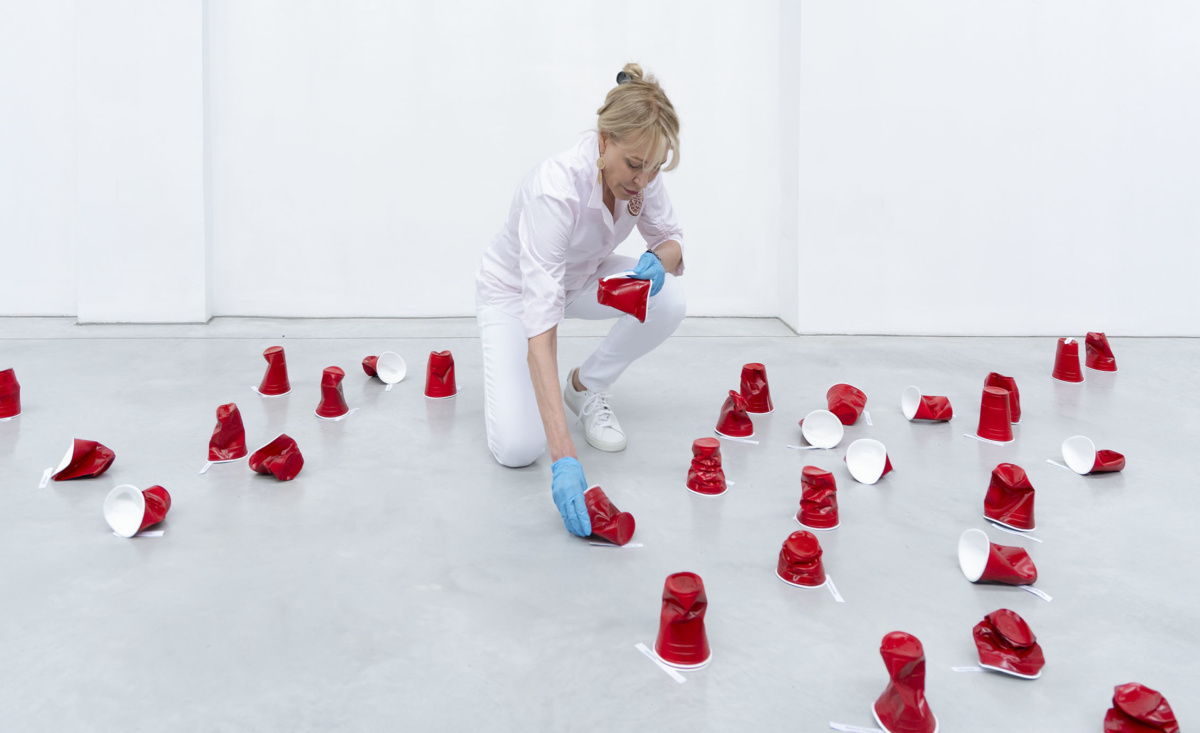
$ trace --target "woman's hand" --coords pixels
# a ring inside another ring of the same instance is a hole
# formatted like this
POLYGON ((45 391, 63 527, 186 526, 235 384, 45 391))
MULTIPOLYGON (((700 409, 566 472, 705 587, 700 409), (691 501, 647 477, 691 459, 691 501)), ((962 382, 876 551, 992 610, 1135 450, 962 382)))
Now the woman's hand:
POLYGON ((647 280, 651 281, 650 296, 656 295, 663 286, 665 275, 664 266, 655 253, 647 251, 640 258, 635 269, 630 276, 635 279, 647 280))
POLYGON ((577 459, 572 457, 564 457, 552 464, 552 497, 563 519, 566 528, 572 533, 583 538, 590 535, 592 530, 584 496, 587 486, 581 465, 577 459))

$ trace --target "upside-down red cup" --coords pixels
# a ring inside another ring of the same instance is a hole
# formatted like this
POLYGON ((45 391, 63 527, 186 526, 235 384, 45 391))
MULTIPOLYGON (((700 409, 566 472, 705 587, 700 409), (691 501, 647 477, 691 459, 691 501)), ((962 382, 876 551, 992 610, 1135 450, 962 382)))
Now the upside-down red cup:
POLYGON ((216 412, 217 424, 210 439, 208 453, 208 460, 215 463, 236 460, 246 456, 248 452, 246 442, 244 425, 238 409, 235 403, 229 403, 218 407, 216 412))
POLYGON ((1022 467, 1009 463, 1001 463, 992 471, 990 483, 984 501, 984 515, 987 519, 1015 530, 1031 531, 1036 528, 1034 513, 1035 490, 1022 467))
POLYGON ((880 478, 893 470, 886 448, 883 443, 872 439, 859 439, 850 444, 844 459, 853 478, 860 483, 871 485, 876 483, 880 478))
POLYGON ((776 574, 779 578, 790 585, 805 587, 819 587, 825 584, 826 578, 821 559, 823 552, 817 539, 811 532, 802 530, 791 533, 783 544, 778 558, 776 574))
POLYGON ((809 465, 802 469, 802 496, 799 510, 796 516, 797 522, 803 526, 817 530, 832 530, 840 525, 838 509, 836 480, 831 472, 809 465))
POLYGON ((740 392, 747 402, 747 412, 754 414, 765 414, 773 412, 773 407, 765 367, 762 363, 747 363, 742 367, 740 386, 740 392))
POLYGON ((612 307, 622 312, 633 316, 640 322, 644 322, 646 318, 651 286, 650 281, 626 277, 627 273, 601 278, 598 284, 598 293, 597 297, 599 304, 612 307))
POLYGON ((723 494, 728 488, 723 470, 719 439, 707 437, 694 440, 692 446, 693 458, 687 475, 686 488, 695 493, 711 496, 723 494))
POLYGON ((450 350, 431 352, 427 363, 427 373, 425 389, 424 393, 426 397, 437 399, 453 397, 457 394, 454 360, 450 350))
POLYGON ((925 698, 925 659, 921 642, 914 636, 905 632, 895 631, 883 637, 880 652, 889 676, 889 684, 873 705, 872 712, 880 727, 889 733, 936 733, 939 725, 925 698))
POLYGON ((728 396, 722 407, 715 430, 719 434, 726 437, 748 438, 754 435, 753 423, 746 410, 746 401, 739 392, 730 389, 728 396))
POLYGON ((1112 372, 1117 372, 1116 361, 1106 335, 1102 332, 1087 332, 1085 339, 1085 366, 1094 370, 1112 372))
POLYGON ((864 410, 867 398, 864 392, 848 384, 839 383, 832 386, 827 392, 828 410, 837 416, 844 425, 851 425, 855 423, 864 410))
POLYGON ((274 475, 279 481, 288 481, 294 479, 301 470, 304 464, 304 460, 295 440, 285 434, 281 434, 269 443, 256 451, 249 457, 249 467, 257 473, 274 475))
POLYGON ((976 435, 987 440, 1002 443, 1012 442, 1014 438, 1012 428, 1010 400, 1008 391, 1002 388, 994 387, 985 387, 982 393, 979 423, 976 435))
POLYGON ((1015 378, 1002 375, 995 372, 988 374, 985 380, 984 387, 997 387, 1008 390, 1009 396, 1011 420, 1012 424, 1018 424, 1021 419, 1021 409, 1019 392, 1015 378))
POLYGON ((1113 707, 1107 712, 1104 723, 1104 733, 1179 733, 1180 727, 1170 705, 1162 694, 1140 683, 1132 682, 1114 687, 1113 707))
POLYGON ((6 420, 21 415, 20 386, 13 368, 0 371, 0 420, 6 420))
POLYGON ((689 572, 679 572, 668 576, 664 585, 659 631, 654 650, 659 659, 670 666, 680 669, 699 669, 708 665, 712 657, 706 633, 704 619, 707 607, 707 600, 703 582, 699 575, 689 572))
POLYGON ((149 527, 162 521, 171 507, 171 497, 165 488, 155 485, 141 492, 132 485, 121 485, 116 487, 106 496, 103 506, 103 511, 106 521, 116 534, 128 538, 149 527))
POLYGON ((634 534, 636 525, 633 515, 627 512, 621 512, 608 498, 599 485, 588 488, 584 495, 592 530, 592 534, 616 545, 626 545, 634 534))
POLYGON ((978 529, 968 529, 960 537, 958 545, 958 557, 961 570, 966 578, 973 583, 993 583, 1011 585, 1030 585, 1037 581, 1037 570, 1031 558, 1023 548, 999 545, 991 542, 983 531, 978 529))
POLYGON ((314 413, 319 417, 325 419, 334 419, 344 416, 349 412, 349 408, 345 400, 342 385, 346 373, 340 367, 331 366, 324 369, 321 384, 321 399, 314 413))
POLYGON ((115 453, 110 449, 95 441, 75 438, 52 476, 55 481, 97 477, 106 472, 115 459, 115 453))
POLYGON ((979 656, 981 666, 990 669, 1026 679, 1038 679, 1045 664, 1044 654, 1033 632, 1021 616, 1009 609, 1000 609, 989 614, 973 628, 973 637, 979 656))
POLYGON ((1054 368, 1052 374, 1054 379, 1066 382, 1075 383, 1084 382, 1084 377, 1080 366, 1079 353, 1079 342, 1075 339, 1066 336, 1065 338, 1058 338, 1054 368))
POLYGON ((1078 435, 1071 437, 1064 441, 1061 448, 1064 459, 1070 469, 1081 475, 1094 473, 1119 472, 1125 467, 1125 457, 1120 453, 1110 450, 1097 450, 1093 442, 1085 436, 1078 435))
POLYGON ((830 411, 821 409, 812 411, 799 421, 803 437, 812 446, 824 449, 830 449, 837 446, 844 436, 844 427, 840 419, 830 411))
POLYGON ((266 396, 279 396, 291 392, 284 349, 282 346, 272 346, 263 351, 263 357, 269 364, 258 389, 259 393, 266 396))
POLYGON ((947 397, 943 396, 924 396, 916 386, 909 386, 902 393, 901 405, 903 413, 908 420, 948 421, 952 419, 953 409, 947 397))

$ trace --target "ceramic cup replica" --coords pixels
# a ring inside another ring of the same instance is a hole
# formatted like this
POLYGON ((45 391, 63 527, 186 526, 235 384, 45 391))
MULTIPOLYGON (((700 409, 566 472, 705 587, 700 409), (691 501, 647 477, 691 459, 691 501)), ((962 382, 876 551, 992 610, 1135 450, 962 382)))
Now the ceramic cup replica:
POLYGON ((747 412, 746 401, 739 392, 730 389, 728 396, 721 409, 715 431, 722 436, 738 438, 751 438, 754 433, 754 427, 752 421, 747 412))
POLYGON ((427 363, 426 385, 424 393, 426 397, 437 399, 453 397, 457 394, 454 360, 450 350, 431 352, 427 363))
POLYGON ((285 434, 281 434, 269 443, 256 451, 249 457, 249 467, 257 473, 274 475, 279 481, 288 481, 294 479, 301 470, 304 464, 304 460, 295 440, 285 434))
POLYGON ((1096 473, 1119 472, 1125 467, 1125 458, 1123 454, 1110 450, 1097 450, 1093 442, 1085 436, 1077 435, 1066 439, 1061 446, 1062 455, 1068 467, 1072 470, 1081 475, 1096 473))
POLYGON ((828 410, 837 416, 844 426, 853 425, 861 415, 867 402, 867 397, 864 392, 848 384, 839 383, 832 386, 827 392, 828 410))
POLYGON ((217 424, 210 439, 208 453, 208 460, 215 463, 240 459, 248 455, 244 426, 240 413, 235 403, 229 403, 218 407, 216 412, 217 424))
POLYGON ((376 377, 386 384, 394 384, 402 381, 406 374, 406 364, 403 358, 395 352, 388 351, 376 356, 368 356, 364 358, 362 364, 364 372, 370 377, 376 377))
POLYGON ((984 387, 998 387, 1009 391, 1010 415, 1012 424, 1019 424, 1021 419, 1021 410, 1019 390, 1015 379, 995 372, 991 372, 985 377, 984 387))
POLYGON ((1067 337, 1058 339, 1054 366, 1052 374, 1053 378, 1057 380, 1072 383, 1079 383, 1085 380, 1080 366, 1079 351, 1079 342, 1075 339, 1067 337))
POLYGON ((345 415, 349 412, 349 408, 345 400, 342 385, 346 373, 340 367, 332 366, 324 369, 321 384, 321 399, 314 413, 319 417, 326 419, 333 419, 345 415))
POLYGON ((809 465, 802 469, 802 497, 796 519, 802 526, 818 530, 832 530, 840 525, 838 509, 836 480, 831 472, 809 465))
POLYGON ((821 409, 812 411, 799 421, 803 438, 811 445, 818 448, 829 449, 837 446, 844 436, 844 427, 840 419, 830 411, 821 409))
POLYGON ((1035 490, 1022 467, 1009 463, 1001 463, 992 471, 990 483, 984 501, 984 514, 985 518, 1010 528, 1022 531, 1033 531, 1036 527, 1034 513, 1035 490))
POLYGON ((258 389, 259 393, 266 396, 278 396, 287 394, 291 391, 284 349, 282 346, 272 346, 263 351, 263 357, 269 364, 258 389))
POLYGON ((627 512, 621 512, 607 497, 599 485, 588 488, 584 495, 592 530, 592 534, 616 545, 626 545, 634 534, 636 526, 633 515, 627 512))
POLYGON ((722 459, 720 451, 720 442, 717 438, 706 437, 694 440, 692 446, 693 457, 687 476, 686 486, 690 491, 700 494, 712 496, 723 494, 728 488, 722 466, 722 459))
POLYGON ((1020 615, 1008 609, 1000 609, 989 614, 973 628, 973 637, 979 656, 981 666, 990 669, 1026 679, 1040 678, 1045 662, 1043 651, 1030 627, 1020 615))
POLYGON ((1170 705, 1162 694, 1140 683, 1132 682, 1114 687, 1113 706, 1107 713, 1104 722, 1104 733, 1179 733, 1180 727, 1170 705))
POLYGON ((106 521, 116 534, 128 538, 149 527, 162 521, 171 507, 171 497, 165 488, 156 485, 142 491, 131 485, 121 485, 114 488, 104 500, 103 511, 106 521))
POLYGON ((96 441, 86 440, 75 438, 52 476, 53 480, 60 481, 84 478, 92 478, 102 475, 111 465, 115 459, 115 453, 110 449, 96 441))
POLYGON ((621 274, 603 278, 599 281, 597 299, 600 304, 614 308, 622 312, 633 316, 640 322, 645 322, 650 294, 651 284, 650 280, 632 279, 621 274))
POLYGON ((1117 372, 1116 361, 1106 335, 1102 332, 1087 332, 1085 339, 1085 366, 1093 370, 1111 372, 1117 372))
POLYGON ((851 443, 847 450, 844 460, 852 477, 860 483, 871 485, 876 483, 880 478, 893 470, 886 448, 883 443, 872 439, 860 439, 851 443))
POLYGON ((944 396, 933 396, 923 395, 917 387, 911 385, 903 391, 901 401, 902 410, 907 420, 921 420, 943 422, 951 420, 953 416, 953 411, 948 398, 944 396))
POLYGON ((746 400, 748 412, 754 414, 765 414, 773 412, 774 408, 770 396, 770 392, 764 363, 746 363, 742 369, 740 383, 740 393, 746 400))
POLYGON ((819 587, 825 585, 826 577, 821 559, 823 552, 815 535, 810 532, 802 530, 791 533, 783 544, 778 559, 776 573, 779 578, 790 585, 805 587, 819 587))
POLYGON ((958 557, 961 571, 968 580, 974 583, 992 583, 1010 585, 1032 585, 1037 580, 1037 570, 1031 558, 1023 548, 999 545, 991 542, 983 531, 978 529, 968 529, 960 537, 958 544, 958 557))
POLYGON ((7 420, 21 415, 20 386, 13 367, 0 371, 0 420, 7 420))
POLYGON ((707 600, 703 582, 699 575, 689 572, 679 572, 668 576, 664 584, 659 630, 654 651, 663 662, 678 669, 699 669, 708 665, 712 657, 705 629, 705 619, 707 600))
POLYGON ((922 644, 914 635, 895 630, 883 637, 880 652, 889 676, 888 686, 873 705, 872 712, 879 725, 888 733, 936 733, 939 725, 925 698, 925 661, 922 644))
POLYGON ((1012 428, 1010 400, 1008 390, 996 387, 985 387, 982 393, 979 423, 976 435, 987 440, 1003 443, 1012 442, 1014 438, 1012 428))

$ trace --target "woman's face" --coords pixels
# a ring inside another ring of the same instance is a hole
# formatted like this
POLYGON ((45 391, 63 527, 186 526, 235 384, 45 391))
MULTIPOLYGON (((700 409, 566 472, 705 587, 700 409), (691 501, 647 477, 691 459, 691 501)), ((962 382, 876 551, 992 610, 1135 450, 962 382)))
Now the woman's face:
POLYGON ((602 179, 617 200, 628 200, 644 189, 658 174, 666 159, 650 159, 654 154, 653 147, 643 141, 637 140, 627 143, 618 143, 605 133, 601 132, 600 137, 601 153, 605 160, 602 179))

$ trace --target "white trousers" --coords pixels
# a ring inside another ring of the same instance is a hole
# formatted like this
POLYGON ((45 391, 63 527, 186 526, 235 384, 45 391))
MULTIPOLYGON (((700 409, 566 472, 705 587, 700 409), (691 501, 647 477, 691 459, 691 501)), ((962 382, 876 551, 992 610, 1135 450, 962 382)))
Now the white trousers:
MULTIPOLYGON (((546 438, 531 380, 527 359, 528 341, 519 318, 485 304, 477 304, 477 317, 483 353, 484 401, 488 446, 499 463, 510 468, 530 465, 545 452, 546 438)), ((662 289, 649 299, 645 322, 597 302, 598 281, 602 277, 634 269, 637 260, 623 255, 610 255, 582 288, 567 293, 565 317, 598 320, 616 318, 616 322, 594 353, 580 367, 579 379, 590 391, 607 392, 619 377, 636 359, 652 351, 675 331, 685 316, 686 296, 673 275, 667 274, 662 289)))

